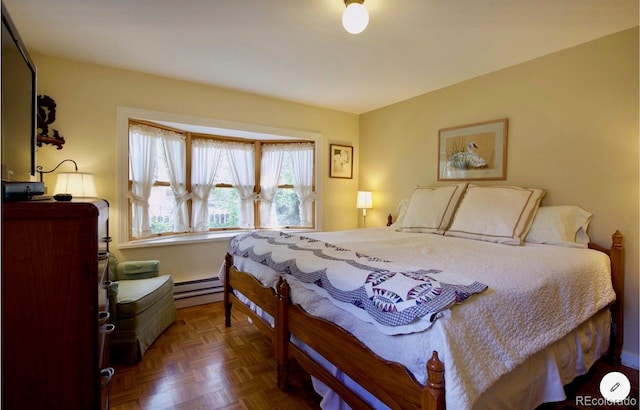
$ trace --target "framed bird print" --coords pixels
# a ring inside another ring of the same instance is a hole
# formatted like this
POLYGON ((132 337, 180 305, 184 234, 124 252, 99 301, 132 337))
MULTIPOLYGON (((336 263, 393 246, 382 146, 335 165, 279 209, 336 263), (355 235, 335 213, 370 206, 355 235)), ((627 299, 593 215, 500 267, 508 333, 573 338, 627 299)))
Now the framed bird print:
POLYGON ((438 181, 453 180, 506 180, 508 120, 507 118, 496 120, 446 128, 439 130, 438 165, 438 181))
POLYGON ((353 179, 353 147, 349 146, 330 144, 330 178, 340 178, 353 179))

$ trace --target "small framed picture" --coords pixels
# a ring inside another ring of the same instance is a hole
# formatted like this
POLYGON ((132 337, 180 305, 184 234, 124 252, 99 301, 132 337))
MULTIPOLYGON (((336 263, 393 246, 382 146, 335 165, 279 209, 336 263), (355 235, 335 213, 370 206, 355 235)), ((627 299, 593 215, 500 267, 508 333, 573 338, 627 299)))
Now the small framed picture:
POLYGON ((330 147, 330 178, 341 178, 352 179, 353 175, 353 147, 341 145, 331 144, 330 147))
POLYGON ((439 130, 438 180, 506 180, 508 119, 497 120, 447 128, 439 130))

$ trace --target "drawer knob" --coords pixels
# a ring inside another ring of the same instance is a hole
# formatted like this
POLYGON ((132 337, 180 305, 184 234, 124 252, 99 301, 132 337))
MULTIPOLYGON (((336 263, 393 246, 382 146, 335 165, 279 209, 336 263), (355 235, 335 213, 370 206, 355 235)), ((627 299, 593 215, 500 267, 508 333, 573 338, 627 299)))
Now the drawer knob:
POLYGON ((101 388, 103 389, 107 387, 111 381, 115 373, 115 371, 112 367, 108 367, 106 368, 105 368, 100 371, 101 381, 101 388))
POLYGON ((98 314, 98 322, 100 326, 107 322, 108 321, 110 317, 110 313, 107 311, 100 311, 98 314))

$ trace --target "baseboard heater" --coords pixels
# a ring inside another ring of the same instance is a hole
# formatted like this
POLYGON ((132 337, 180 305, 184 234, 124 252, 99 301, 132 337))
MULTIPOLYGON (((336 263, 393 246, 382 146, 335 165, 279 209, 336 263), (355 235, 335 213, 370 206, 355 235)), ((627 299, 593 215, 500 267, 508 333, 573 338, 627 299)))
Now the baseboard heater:
POLYGON ((223 284, 217 277, 198 280, 175 283, 174 286, 174 299, 177 308, 181 308, 186 307, 221 301, 223 300, 223 284))

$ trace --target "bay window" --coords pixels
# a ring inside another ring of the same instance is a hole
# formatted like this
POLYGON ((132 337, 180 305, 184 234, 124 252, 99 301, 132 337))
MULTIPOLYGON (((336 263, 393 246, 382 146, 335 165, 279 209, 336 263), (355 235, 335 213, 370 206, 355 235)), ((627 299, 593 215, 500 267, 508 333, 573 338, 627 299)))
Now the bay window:
POLYGON ((286 228, 314 228, 315 184, 315 142, 299 140, 269 140, 234 138, 181 131, 150 123, 131 120, 129 124, 129 202, 130 240, 161 236, 237 229, 286 228))

